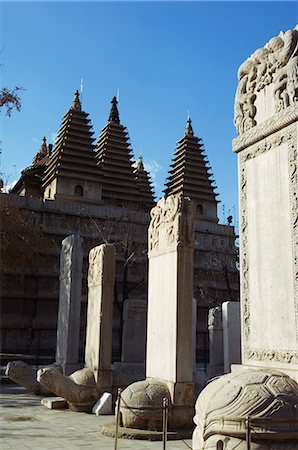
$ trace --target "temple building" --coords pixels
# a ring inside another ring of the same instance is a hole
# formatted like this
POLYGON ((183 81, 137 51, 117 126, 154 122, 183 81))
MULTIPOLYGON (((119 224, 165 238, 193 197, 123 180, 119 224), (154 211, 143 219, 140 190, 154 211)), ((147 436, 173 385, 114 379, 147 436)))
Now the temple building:
MULTIPOLYGON (((1 327, 1 352, 30 355, 37 362, 55 358, 56 333, 59 292, 59 257, 62 240, 69 235, 80 232, 84 240, 83 286, 81 300, 81 353, 84 348, 87 296, 86 275, 88 268, 87 256, 91 248, 104 242, 114 243, 116 247, 116 280, 113 328, 113 361, 122 361, 123 301, 130 299, 143 302, 145 310, 147 303, 147 232, 150 219, 150 210, 156 204, 150 177, 144 166, 142 156, 135 160, 131 149, 127 130, 120 122, 117 99, 113 98, 107 122, 96 141, 88 114, 83 111, 78 91, 76 91, 71 106, 63 118, 54 147, 47 143, 45 137, 30 166, 22 171, 21 176, 9 195, 2 193, 2 208, 11 208, 8 218, 17 212, 23 221, 18 231, 7 220, 4 224, 14 230, 4 230, 6 251, 11 260, 2 270, 1 327), (35 258, 24 259, 13 256, 11 240, 16 232, 20 235, 24 222, 27 228, 28 244, 22 252, 32 253, 35 258)), ((194 266, 194 298, 197 303, 197 364, 205 367, 208 362, 208 327, 207 320, 209 308, 216 306, 227 300, 238 300, 239 285, 234 227, 218 223, 216 194, 211 171, 203 149, 202 141, 194 135, 191 120, 188 119, 183 138, 178 141, 165 189, 165 195, 182 193, 192 199, 196 206, 194 266)), ((135 362, 144 362, 144 354, 135 362)), ((140 333, 146 334, 146 325, 140 333)))

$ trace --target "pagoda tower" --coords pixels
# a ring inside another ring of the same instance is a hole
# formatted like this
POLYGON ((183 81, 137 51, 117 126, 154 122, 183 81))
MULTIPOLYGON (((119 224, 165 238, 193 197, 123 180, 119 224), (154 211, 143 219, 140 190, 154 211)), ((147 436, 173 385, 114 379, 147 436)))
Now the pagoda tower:
POLYGON ((141 199, 142 209, 146 209, 151 210, 155 204, 154 193, 152 183, 150 179, 149 173, 145 170, 142 157, 141 154, 136 164, 136 168, 134 170, 135 179, 141 194, 141 199))
POLYGON ((46 167, 49 161, 51 152, 51 144, 47 145, 46 138, 47 137, 43 137, 42 143, 40 148, 32 160, 32 164, 23 170, 22 170, 20 179, 16 183, 11 190, 11 193, 26 196, 42 198, 43 194, 42 181, 46 167))
POLYGON ((120 121, 116 96, 111 101, 112 105, 107 123, 101 132, 96 147, 96 154, 97 162, 102 174, 102 198, 105 203, 116 206, 121 206, 129 207, 133 209, 141 209, 142 197, 137 184, 135 177, 132 156, 132 152, 129 146, 129 137, 125 127, 119 123, 120 121))
POLYGON ((73 101, 69 110, 64 116, 56 141, 53 153, 47 166, 43 180, 44 198, 68 201, 76 201, 85 202, 93 204, 101 204, 101 194, 100 171, 96 163, 94 148, 94 141, 92 127, 88 118, 88 114, 82 111, 78 90, 76 90, 73 101))
POLYGON ((183 138, 178 141, 172 162, 171 167, 164 192, 166 196, 181 193, 185 196, 189 197, 196 204, 196 217, 205 220, 218 223, 217 210, 217 203, 215 189, 213 176, 210 172, 211 169, 204 151, 202 140, 194 135, 191 119, 189 117, 183 138))

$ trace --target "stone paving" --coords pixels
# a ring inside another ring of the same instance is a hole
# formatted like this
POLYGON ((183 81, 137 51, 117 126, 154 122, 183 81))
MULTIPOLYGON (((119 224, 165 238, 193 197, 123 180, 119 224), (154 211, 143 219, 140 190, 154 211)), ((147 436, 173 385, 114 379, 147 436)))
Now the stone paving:
MULTIPOLYGON (((41 398, 14 384, 1 385, 0 402, 0 450, 25 449, 37 450, 50 449, 79 449, 114 450, 114 439, 101 434, 100 430, 103 425, 109 423, 113 420, 113 416, 97 416, 89 414, 73 412, 69 410, 50 410, 40 404, 41 398)), ((163 448, 163 443, 138 440, 118 439, 118 450, 127 449, 142 450, 146 449, 157 450, 163 448)), ((169 441, 166 446, 166 450, 186 450, 191 448, 191 439, 183 441, 169 441)))

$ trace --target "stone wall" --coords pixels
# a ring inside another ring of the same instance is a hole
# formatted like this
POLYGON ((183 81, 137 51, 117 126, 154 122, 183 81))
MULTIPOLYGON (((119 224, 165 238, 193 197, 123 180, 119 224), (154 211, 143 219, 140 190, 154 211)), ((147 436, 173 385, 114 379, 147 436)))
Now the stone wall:
MULTIPOLYGON (((1 353, 30 354, 37 358, 43 355, 54 356, 56 344, 56 330, 59 290, 59 256, 62 240, 67 236, 78 231, 84 238, 83 284, 82 288, 80 353, 82 361, 85 338, 86 309, 87 301, 86 277, 88 268, 87 257, 90 248, 105 242, 116 243, 116 288, 118 303, 114 305, 113 334, 113 361, 120 361, 120 350, 123 324, 121 320, 122 302, 128 298, 147 301, 147 230, 149 222, 149 214, 130 210, 103 205, 99 206, 53 200, 45 200, 8 194, 1 194, 3 202, 13 202, 23 211, 33 211, 36 227, 41 230, 50 241, 49 248, 40 249, 43 265, 34 272, 28 270, 22 271, 17 269, 8 271, 2 275, 1 310, 1 353), (126 274, 123 262, 135 250, 135 254, 129 261, 126 274), (128 280, 123 285, 123 279, 128 280)), ((194 282, 194 297, 197 301, 199 310, 197 328, 197 361, 202 365, 206 365, 208 360, 208 311, 210 307, 219 305, 224 301, 238 299, 238 272, 236 268, 235 237, 233 227, 202 221, 195 223, 194 282)))

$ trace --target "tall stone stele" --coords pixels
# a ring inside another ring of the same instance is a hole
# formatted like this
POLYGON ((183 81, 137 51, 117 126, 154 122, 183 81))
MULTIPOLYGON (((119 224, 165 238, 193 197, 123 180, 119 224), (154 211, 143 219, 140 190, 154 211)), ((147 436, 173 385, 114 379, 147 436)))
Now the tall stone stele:
POLYGON ((232 366, 232 372, 208 384, 197 399, 195 422, 197 426, 193 438, 193 450, 224 448, 228 450, 236 447, 240 450, 248 448, 245 430, 250 429, 252 450, 296 450, 298 431, 298 240, 298 194, 297 190, 298 116, 298 26, 293 30, 282 32, 257 51, 240 66, 238 73, 238 85, 235 102, 235 124, 239 135, 233 142, 233 149, 239 157, 240 227, 242 366, 232 366))
POLYGON ((82 239, 79 235, 70 235, 63 240, 60 257, 60 276, 59 299, 57 333, 56 356, 56 363, 61 364, 64 374, 68 375, 79 368, 79 346, 80 324, 81 298, 82 276, 82 264, 83 260, 82 239))
POLYGON ((148 236, 149 247, 148 252, 149 264, 147 342, 146 380, 132 384, 122 394, 125 403, 121 410, 123 425, 127 427, 154 430, 160 429, 162 424, 162 397, 167 397, 170 403, 169 427, 173 429, 191 428, 194 403, 192 317, 193 277, 193 209, 191 200, 180 195, 171 195, 161 199, 151 211, 151 219, 148 236), (124 405, 129 405, 129 409, 124 405))
POLYGON ((92 249, 89 254, 88 289, 88 299, 87 322, 85 356, 85 366, 93 371, 97 385, 102 391, 111 389, 112 385, 112 373, 111 369, 112 347, 112 331, 114 290, 115 278, 115 247, 110 244, 102 244, 92 249))
POLYGON ((297 161, 298 93, 298 27, 271 39, 263 48, 258 50, 240 66, 238 73, 239 82, 235 100, 235 122, 239 135, 233 142, 233 150, 238 154, 239 170, 240 224, 241 242, 240 253, 241 275, 242 331, 242 364, 249 366, 278 368, 298 381, 298 222, 297 161))

